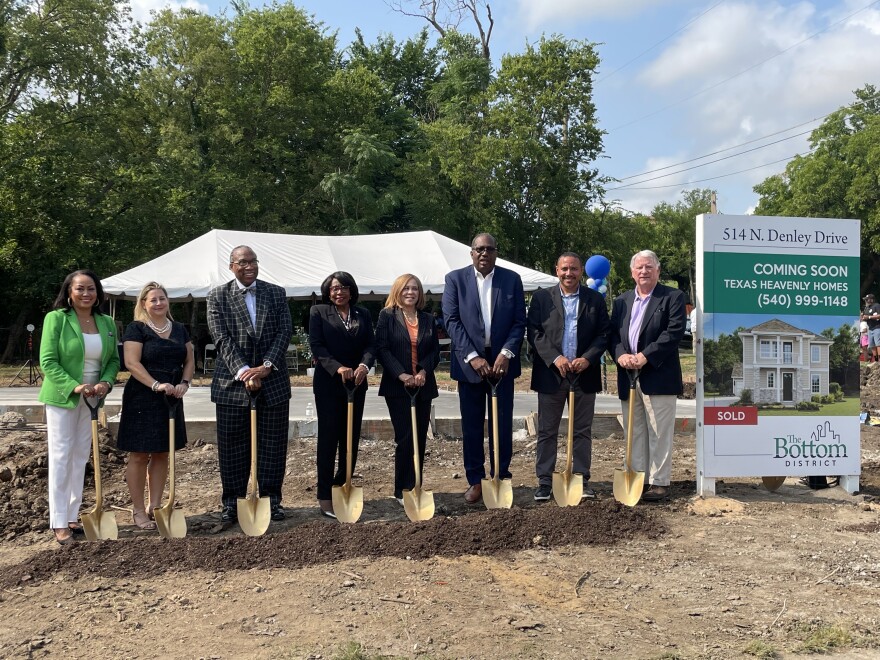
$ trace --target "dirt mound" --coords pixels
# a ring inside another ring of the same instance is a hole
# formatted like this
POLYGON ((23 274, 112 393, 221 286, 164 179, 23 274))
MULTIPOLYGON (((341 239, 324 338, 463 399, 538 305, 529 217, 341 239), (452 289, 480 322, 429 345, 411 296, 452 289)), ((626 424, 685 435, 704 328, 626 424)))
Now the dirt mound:
POLYGON ((4 583, 8 586, 47 579, 59 572, 74 578, 96 574, 106 577, 150 577, 168 572, 245 570, 255 568, 295 568, 362 557, 393 557, 420 560, 435 556, 456 557, 468 554, 493 554, 539 547, 547 548, 571 545, 610 545, 637 537, 655 539, 665 533, 665 527, 650 511, 625 507, 614 501, 604 501, 591 506, 560 508, 548 506, 527 510, 518 509, 485 511, 454 518, 435 518, 424 523, 380 522, 369 524, 345 525, 321 521, 307 523, 289 531, 252 538, 241 536, 219 538, 191 537, 170 542, 154 538, 139 538, 127 542, 85 543, 39 553, 23 564, 5 569, 4 583))

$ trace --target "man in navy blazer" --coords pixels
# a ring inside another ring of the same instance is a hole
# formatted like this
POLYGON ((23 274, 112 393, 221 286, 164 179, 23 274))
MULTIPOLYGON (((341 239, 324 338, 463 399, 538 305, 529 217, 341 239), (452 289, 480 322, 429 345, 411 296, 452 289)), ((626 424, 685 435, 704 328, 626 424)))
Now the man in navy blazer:
POLYGON ((677 397, 683 390, 678 348, 686 327, 686 305, 683 291, 658 284, 661 268, 657 254, 647 249, 633 255, 630 265, 635 288, 617 297, 613 303, 609 349, 618 365, 618 390, 622 405, 624 421, 628 422, 628 400, 631 385, 626 370, 638 370, 634 405, 632 461, 634 470, 646 472, 644 501, 659 501, 667 498, 670 481, 673 439, 677 397))
MULTIPOLYGON (((516 272, 494 265, 497 258, 497 243, 492 235, 483 233, 473 238, 471 250, 473 265, 450 272, 446 277, 442 303, 446 328, 452 342, 451 375, 458 383, 463 439, 463 458, 469 487, 464 495, 467 503, 477 503, 481 498, 481 479, 485 478, 484 421, 491 390, 487 378, 500 379, 496 389, 498 398, 499 478, 510 478, 509 466, 512 456, 512 425, 514 381, 521 373, 520 353, 526 325, 526 314, 522 280, 516 272)), ((494 457, 490 443, 490 474, 494 475, 494 457)), ((492 437, 494 420, 490 416, 488 434, 492 437)))
POLYGON ((573 446, 573 472, 583 474, 583 498, 596 498, 595 492, 589 487, 592 441, 591 431, 597 393, 602 389, 600 367, 601 356, 606 350, 609 319, 603 295, 580 284, 584 268, 578 254, 564 251, 557 260, 556 269, 560 284, 551 288, 538 290, 533 294, 528 311, 528 340, 533 352, 531 389, 538 392, 538 436, 536 448, 536 472, 538 487, 533 497, 537 501, 548 501, 552 494, 552 476, 556 464, 559 427, 570 388, 575 392, 574 410, 569 410, 569 415, 574 415, 573 446))
POLYGON ((218 457, 222 487, 222 522, 229 524, 237 522, 237 499, 246 497, 250 463, 250 430, 249 391, 260 390, 257 406, 257 452, 259 492, 270 498, 272 520, 284 520, 284 512, 280 504, 288 444, 290 385, 286 364, 286 353, 292 333, 292 324, 284 288, 258 279, 258 259, 250 246, 238 246, 230 253, 230 269, 236 278, 209 291, 207 302, 208 327, 217 350, 216 364, 211 386, 211 400, 216 404, 218 457))

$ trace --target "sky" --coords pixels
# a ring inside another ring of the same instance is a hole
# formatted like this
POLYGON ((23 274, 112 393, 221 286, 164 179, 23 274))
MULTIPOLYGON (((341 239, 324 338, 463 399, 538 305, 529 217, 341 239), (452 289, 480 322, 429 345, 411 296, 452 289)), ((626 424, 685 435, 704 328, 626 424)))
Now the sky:
MULTIPOLYGON (((496 67, 504 53, 518 53, 545 34, 596 43, 601 62, 595 81, 594 100, 604 139, 604 154, 597 164, 601 173, 621 181, 608 183, 606 198, 633 212, 648 212, 659 202, 675 203, 686 188, 717 189, 719 213, 739 215, 751 213, 759 199, 751 188, 772 174, 781 173, 792 156, 809 152, 809 134, 827 114, 856 100, 853 91, 871 83, 880 87, 880 0, 741 1, 729 0, 489 0, 495 22, 490 45, 496 67)), ((383 33, 404 41, 427 25, 424 20, 394 12, 384 0, 298 0, 293 3, 323 23, 328 34, 336 33, 340 49, 352 42, 358 26, 369 44, 383 33)), ((228 10, 226 0, 131 0, 134 18, 148 20, 151 9, 186 6, 213 14, 228 10)), ((409 0, 409 7, 416 10, 419 0, 409 0)), ((251 0, 252 8, 267 3, 251 0)))

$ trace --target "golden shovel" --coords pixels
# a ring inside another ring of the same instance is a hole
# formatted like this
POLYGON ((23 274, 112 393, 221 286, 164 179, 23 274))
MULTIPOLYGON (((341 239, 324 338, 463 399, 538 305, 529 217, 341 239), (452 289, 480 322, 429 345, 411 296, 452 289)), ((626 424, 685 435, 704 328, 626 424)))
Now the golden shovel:
POLYGON ((566 466, 564 472, 553 471, 552 480, 552 493, 557 505, 561 507, 579 505, 583 494, 583 475, 579 473, 573 473, 573 442, 575 397, 574 386, 577 380, 577 375, 569 371, 567 378, 569 384, 567 449, 566 466))
POLYGON ((625 470, 615 469, 613 484, 613 495, 618 502, 631 507, 636 505, 641 498, 643 492, 645 473, 638 471, 634 471, 631 464, 633 425, 634 401, 636 394, 636 382, 640 373, 636 370, 627 370, 630 384, 627 432, 627 440, 625 456, 625 470))
POLYGON ((351 482, 352 472, 353 419, 354 415, 354 394, 357 387, 352 378, 352 385, 350 388, 347 381, 343 380, 343 384, 346 390, 348 401, 347 422, 346 459, 346 480, 343 486, 333 486, 331 494, 334 514, 339 522, 352 523, 357 522, 363 512, 363 488, 353 486, 351 482))
POLYGON ((432 491, 422 489, 421 467, 419 455, 419 449, 416 413, 416 401, 420 388, 406 388, 411 400, 411 416, 414 460, 415 478, 415 487, 411 490, 403 490, 403 500, 405 512, 410 520, 414 522, 430 520, 433 516, 435 511, 435 503, 432 491))
POLYGON ((251 490, 247 497, 237 499, 238 522, 243 532, 249 536, 260 536, 264 534, 269 526, 271 518, 271 503, 269 497, 260 497, 257 473, 257 413, 256 404, 260 391, 248 392, 250 400, 251 442, 250 454, 251 456, 250 477, 251 490))
POLYGON ((164 538, 184 538, 187 533, 187 526, 186 519, 182 511, 174 508, 175 502, 175 430, 175 418, 181 402, 179 398, 162 394, 169 412, 169 492, 167 504, 153 510, 155 521, 160 535, 164 538))
POLYGON ((488 509, 503 508, 511 508, 513 501, 512 481, 508 478, 504 479, 499 478, 500 471, 497 390, 500 379, 490 378, 488 380, 491 387, 492 395, 493 459, 493 476, 490 480, 485 478, 481 480, 483 501, 488 509))
POLYGON ((90 402, 88 397, 83 396, 83 400, 91 413, 92 449, 96 497, 95 506, 91 511, 81 514, 81 519, 86 538, 91 541, 106 540, 116 540, 118 536, 118 528, 114 514, 108 511, 103 511, 103 497, 101 481, 100 459, 98 433, 98 412, 104 397, 98 398, 94 407, 90 402))

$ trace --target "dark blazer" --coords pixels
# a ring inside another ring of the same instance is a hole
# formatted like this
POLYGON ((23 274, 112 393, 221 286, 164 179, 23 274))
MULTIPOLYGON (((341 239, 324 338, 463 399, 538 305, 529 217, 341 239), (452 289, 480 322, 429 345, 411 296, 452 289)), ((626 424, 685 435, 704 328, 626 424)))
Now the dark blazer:
MULTIPOLYGON (((478 383, 483 379, 464 361, 468 355, 475 351, 480 357, 487 358, 484 346, 484 328, 475 273, 473 265, 447 273, 442 300, 442 306, 446 328, 452 342, 451 377, 456 380, 478 383)), ((509 376, 516 379, 521 373, 521 350, 526 327, 526 313, 522 281, 519 275, 513 271, 496 266, 494 270, 492 289, 493 308, 490 341, 493 352, 497 355, 505 347, 515 355, 509 365, 509 376)))
MULTIPOLYGON (((684 292, 657 283, 644 314, 637 347, 629 346, 629 321, 634 299, 634 290, 627 291, 614 300, 611 318, 611 329, 609 335, 609 349, 616 362, 621 355, 641 352, 649 362, 640 370, 639 383, 644 394, 678 395, 683 392, 682 375, 678 353, 679 343, 683 337, 686 323, 686 309, 684 292)), ((628 399, 630 383, 625 369, 618 369, 618 387, 619 397, 624 400, 628 399)))
MULTIPOLYGON (((376 352, 374 332, 369 311, 362 307, 351 305, 350 309, 353 321, 356 319, 358 326, 356 332, 347 331, 333 304, 319 304, 311 307, 309 321, 309 342, 312 355, 318 362, 313 381, 313 390, 316 395, 325 394, 334 394, 338 396, 345 396, 345 390, 341 380, 337 375, 338 369, 343 366, 355 369, 361 362, 368 367, 373 367, 376 352)), ((366 379, 362 385, 366 387, 366 379)))
MULTIPOLYGON (((556 393, 565 381, 553 363, 562 353, 564 326, 564 308, 559 285, 548 289, 540 289, 533 294, 528 311, 528 341, 534 352, 531 389, 543 393, 556 393)), ((607 335, 609 327, 609 319, 603 295, 580 285, 577 322, 577 356, 588 360, 591 365, 577 376, 577 388, 586 393, 594 393, 602 390, 600 360, 607 347, 607 335)))
MULTIPOLYGON (((400 374, 413 374, 411 341, 402 310, 398 308, 384 308, 379 315, 376 333, 376 342, 379 360, 383 367, 383 371, 378 395, 385 397, 409 397, 408 391, 399 379, 400 374)), ((433 315, 421 310, 418 314, 418 331, 416 347, 419 368, 426 370, 425 384, 420 390, 418 399, 437 398, 438 392, 434 371, 439 363, 439 345, 433 315)))
POLYGON ((275 406, 292 397, 286 362, 286 353, 292 334, 292 324, 285 291, 282 287, 256 279, 256 329, 252 326, 243 294, 236 280, 232 280, 209 291, 207 302, 208 327, 218 353, 211 386, 211 401, 220 405, 249 406, 249 397, 242 383, 233 379, 243 366, 257 367, 268 359, 275 367, 263 381, 261 390, 264 406, 275 406))

